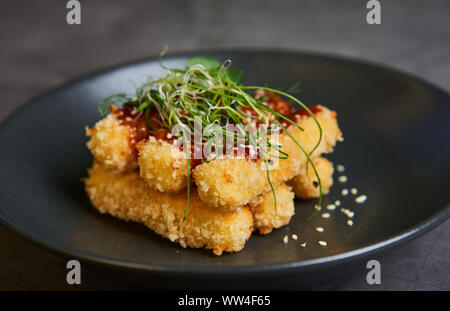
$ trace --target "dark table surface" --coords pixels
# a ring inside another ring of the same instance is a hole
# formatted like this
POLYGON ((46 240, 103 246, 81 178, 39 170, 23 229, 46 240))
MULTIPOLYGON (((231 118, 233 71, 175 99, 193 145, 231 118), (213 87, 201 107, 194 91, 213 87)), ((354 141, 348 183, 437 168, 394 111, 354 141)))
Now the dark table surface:
MULTIPOLYGON (((367 25, 365 18, 367 1, 312 1, 261 1, 253 0, 209 1, 205 0, 183 1, 115 1, 111 0, 81 1, 81 25, 67 25, 65 1, 3 1, 0 13, 0 95, 0 122, 31 97, 80 75, 122 62, 158 54, 165 44, 173 51, 213 48, 253 47, 303 50, 337 54, 366 59, 386 64, 422 77, 445 89, 450 91, 450 25, 448 21, 450 2, 446 0, 437 1, 401 0, 382 1, 382 25, 367 25)), ((415 240, 375 258, 382 263, 382 284, 369 286, 366 282, 367 269, 362 269, 337 278, 309 285, 293 286, 292 289, 356 290, 450 290, 450 223, 448 220, 437 228, 415 240)), ((44 289, 49 290, 82 289, 118 289, 159 288, 154 284, 145 284, 83 263, 82 285, 70 286, 66 284, 66 259, 38 247, 0 225, 0 290, 44 289)))

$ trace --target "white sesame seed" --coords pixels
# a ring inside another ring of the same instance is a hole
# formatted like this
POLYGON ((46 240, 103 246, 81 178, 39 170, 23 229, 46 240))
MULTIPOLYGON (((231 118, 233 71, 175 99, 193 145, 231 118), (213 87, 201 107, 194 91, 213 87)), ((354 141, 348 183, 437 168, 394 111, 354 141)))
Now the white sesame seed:
POLYGON ((351 188, 350 192, 352 193, 350 194, 356 195, 358 192, 359 191, 355 188, 351 188))
POLYGON ((351 220, 347 220, 347 225, 349 226, 353 226, 353 221, 351 220))
POLYGON ((318 244, 325 247, 326 245, 327 247, 327 242, 323 241, 318 241, 318 244))
POLYGON ((293 240, 297 240, 298 238, 299 237, 295 234, 292 234, 291 237, 293 240))
POLYGON ((336 200, 334 204, 337 206, 340 206, 341 205, 341 201, 337 200, 336 200))
POLYGON ((305 248, 307 244, 305 241, 304 243, 300 244, 301 247, 305 248))
POLYGON ((322 227, 317 227, 314 229, 318 232, 324 232, 324 228, 322 227))
POLYGON ((327 204, 327 209, 330 210, 335 210, 336 206, 335 204, 329 204, 328 206, 327 204))
POLYGON ((345 214, 350 218, 353 218, 354 216, 354 212, 353 211, 349 211, 345 214))
POLYGON ((338 179, 339 182, 343 183, 347 182, 347 176, 343 175, 344 176, 339 176, 338 179))
POLYGON ((317 205, 316 204, 314 208, 319 211, 321 210, 321 206, 317 205))
POLYGON ((286 234, 283 239, 283 243, 286 244, 288 243, 288 237, 286 234))
POLYGON ((349 193, 348 189, 343 189, 341 192, 342 195, 345 196, 349 193))
POLYGON ((342 165, 340 164, 336 166, 337 171, 340 172, 344 172, 345 171, 345 167, 342 165))
POLYGON ((358 197, 355 199, 356 204, 357 203, 363 203, 367 200, 367 196, 366 195, 362 195, 358 197))
POLYGON ((348 217, 352 218, 354 216, 354 212, 353 212, 348 209, 342 208, 341 211, 343 213, 348 217))
POLYGON ((330 218, 330 214, 328 213, 324 213, 320 216, 323 218, 330 218))

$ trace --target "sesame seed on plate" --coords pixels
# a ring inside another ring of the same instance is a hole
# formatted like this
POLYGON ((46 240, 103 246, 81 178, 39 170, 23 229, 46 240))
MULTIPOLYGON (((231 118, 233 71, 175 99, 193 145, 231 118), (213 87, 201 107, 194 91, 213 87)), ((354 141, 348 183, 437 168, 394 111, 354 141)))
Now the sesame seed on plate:
POLYGON ((348 209, 344 208, 341 208, 341 212, 345 214, 347 216, 351 218, 351 216, 352 218, 354 213, 348 209))
POLYGON ((345 167, 342 165, 340 164, 336 166, 337 171, 340 172, 344 172, 345 171, 345 167))
POLYGON ((298 238, 299 237, 295 234, 292 234, 291 237, 293 240, 297 240, 298 238))
POLYGON ((359 191, 355 188, 351 188, 350 192, 352 193, 350 194, 356 195, 358 192, 359 191))
POLYGON ((324 213, 320 216, 323 218, 330 218, 330 214, 328 213, 324 213))
POLYGON ((347 220, 347 225, 349 226, 353 226, 353 221, 351 220, 347 220))
POLYGON ((329 204, 328 206, 327 204, 327 209, 330 210, 335 210, 336 206, 335 204, 329 204))
POLYGON ((348 189, 343 189, 341 192, 342 195, 345 196, 349 193, 348 189))
POLYGON ((288 243, 288 237, 286 234, 283 239, 283 243, 286 244, 288 243))
POLYGON ((362 195, 358 197, 355 199, 356 204, 357 203, 363 203, 367 200, 367 196, 366 195, 362 195))
POLYGON ((354 216, 354 212, 348 209, 342 208, 341 211, 343 213, 348 217, 351 218, 354 216))
POLYGON ((338 179, 339 182, 343 183, 347 182, 347 176, 343 175, 341 176, 339 176, 338 179))
POLYGON ((318 241, 318 244, 325 247, 326 245, 327 247, 327 242, 323 241, 318 241))
POLYGON ((318 232, 324 232, 324 228, 322 227, 317 227, 314 229, 318 232))
POLYGON ((301 247, 305 248, 307 244, 305 241, 304 243, 300 244, 301 247))
POLYGON ((317 205, 316 204, 314 208, 319 211, 321 210, 321 206, 317 205))
POLYGON ((334 204, 337 206, 340 206, 341 205, 341 201, 340 200, 336 200, 334 204))

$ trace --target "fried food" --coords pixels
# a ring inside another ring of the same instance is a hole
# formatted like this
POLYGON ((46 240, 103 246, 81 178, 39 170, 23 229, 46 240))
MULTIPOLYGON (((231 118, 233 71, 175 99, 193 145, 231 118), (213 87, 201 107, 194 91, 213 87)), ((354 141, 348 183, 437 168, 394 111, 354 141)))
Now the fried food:
POLYGON ((186 154, 178 148, 167 142, 162 140, 158 140, 151 135, 148 140, 138 145, 139 155, 138 160, 140 171, 140 175, 152 189, 155 189, 162 192, 169 192, 174 193, 184 189, 187 185, 187 167, 186 154))
POLYGON ((274 189, 277 204, 275 209, 273 192, 270 191, 261 196, 252 209, 252 211, 254 218, 254 224, 255 230, 258 230, 262 234, 269 234, 272 230, 288 224, 295 212, 294 207, 294 194, 289 186, 282 184, 274 189))
MULTIPOLYGON (((267 178, 264 161, 260 158, 256 161, 245 159, 218 159, 213 161, 199 165, 193 171, 193 175, 201 199, 212 206, 222 210, 232 210, 247 204, 259 195, 270 190, 270 185, 267 178)), ((291 179, 300 173, 306 162, 307 158, 291 138, 285 133, 280 133, 279 140, 283 151, 290 155, 287 159, 278 159, 278 168, 270 170, 270 182, 275 186, 291 179)), ((336 113, 322 106, 318 106, 321 110, 315 115, 323 131, 322 141, 311 157, 315 158, 324 153, 331 153, 336 143, 340 138, 342 134, 337 124, 336 113)), ((287 130, 303 147, 309 153, 317 143, 319 136, 318 126, 312 118, 307 116, 301 116, 297 122, 303 129, 303 131, 293 125, 289 126, 287 130)))
MULTIPOLYGON (((187 163, 184 153, 169 142, 150 135, 148 139, 137 144, 138 157, 129 142, 130 127, 121 123, 113 112, 105 118, 101 120, 91 129, 87 129, 87 135, 91 138, 87 145, 94 157, 95 162, 111 169, 123 172, 132 170, 139 167, 141 177, 146 181, 151 188, 163 192, 177 193, 187 186, 187 163)), ((231 210, 246 204, 259 195, 269 189, 265 168, 263 161, 250 161, 246 159, 227 159, 217 159, 208 163, 201 164, 193 170, 193 176, 199 189, 200 197, 214 207, 226 210, 231 210)), ((273 185, 277 185, 290 179, 299 173, 306 161, 305 156, 288 135, 281 133, 280 138, 284 151, 290 154, 290 160, 279 160, 279 169, 271 170, 270 177, 273 185)), ((321 111, 316 115, 323 130, 323 140, 319 147, 312 156, 313 159, 323 153, 330 153, 341 134, 333 111, 321 106, 321 111)), ((308 151, 314 146, 318 136, 317 126, 312 118, 306 116, 301 118, 297 123, 306 130, 302 133, 298 128, 291 126, 287 129, 308 151)))
POLYGON ((285 92, 265 86, 247 86, 240 84, 243 72, 231 66, 230 61, 222 62, 199 56, 188 59, 185 68, 166 68, 165 76, 138 86, 133 94, 118 93, 110 95, 98 103, 98 110, 103 116, 109 109, 110 114, 86 131, 90 139, 87 145, 95 158, 88 177, 84 179, 86 191, 94 207, 98 210, 124 220, 142 223, 158 234, 185 247, 210 249, 217 255, 241 250, 254 231, 264 234, 289 223, 294 213, 294 196, 310 198, 319 196, 319 189, 314 172, 315 167, 321 179, 323 193, 327 193, 332 185, 333 165, 321 155, 333 151, 336 142, 341 140, 342 134, 338 126, 335 112, 322 106, 304 107, 299 100, 285 92), (275 125, 281 125, 281 131, 274 130, 275 125), (305 109, 296 109, 295 102, 305 109))
MULTIPOLYGON (((294 191, 296 196, 303 199, 319 198, 319 190, 317 178, 313 169, 310 165, 307 170, 305 165, 301 170, 300 174, 295 177, 287 183, 292 187, 294 191)), ((323 157, 319 157, 313 160, 314 165, 321 180, 323 194, 327 194, 333 184, 333 176, 334 170, 332 162, 323 157)))
POLYGON ((94 157, 94 161, 108 168, 122 172, 131 170, 139 166, 133 150, 129 143, 130 130, 128 126, 122 125, 115 114, 112 113, 97 122, 93 128, 86 128, 86 134, 90 139, 87 144, 88 147, 94 157))
POLYGON ((186 193, 172 194, 162 193, 152 189, 141 179, 136 171, 124 173, 108 170, 95 163, 89 171, 89 177, 85 179, 85 187, 93 206, 102 213, 107 213, 126 221, 133 221, 142 223, 157 233, 184 247, 205 248, 213 250, 214 254, 219 255, 223 252, 236 252, 241 250, 253 231, 253 215, 248 207, 243 207, 230 212, 223 212, 209 207, 199 199, 195 192, 191 193, 188 218, 182 223, 186 208, 186 193))

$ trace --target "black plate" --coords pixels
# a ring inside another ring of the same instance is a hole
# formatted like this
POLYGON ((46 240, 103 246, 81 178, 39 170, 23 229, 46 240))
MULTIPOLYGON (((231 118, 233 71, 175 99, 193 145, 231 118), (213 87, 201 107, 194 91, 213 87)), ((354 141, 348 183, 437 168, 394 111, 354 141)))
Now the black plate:
POLYGON ((93 161, 86 147, 85 125, 91 126, 99 119, 96 104, 101 98, 118 91, 132 91, 134 86, 151 76, 156 77, 164 73, 154 58, 117 67, 79 79, 33 100, 4 123, 0 131, 0 218, 7 225, 35 242, 69 256, 105 264, 172 275, 207 276, 258 276, 284 272, 303 273, 351 261, 417 236, 449 217, 450 187, 450 96, 427 83, 403 73, 371 64, 334 57, 288 52, 230 51, 186 54, 165 57, 164 63, 170 67, 182 67, 190 55, 205 54, 221 60, 230 58, 235 66, 246 71, 245 83, 287 88, 300 81, 301 93, 297 95, 308 105, 325 105, 337 111, 345 139, 330 157, 335 163, 346 165, 347 184, 336 183, 324 203, 342 200, 342 206, 355 212, 353 228, 346 225, 346 217, 337 208, 328 219, 316 218, 309 222, 304 219, 311 211, 316 201, 297 202, 295 215, 290 225, 265 236, 253 235, 242 252, 215 257, 209 250, 184 249, 138 224, 127 223, 98 213, 91 207, 80 181, 93 161), (364 205, 356 205, 353 196, 341 197, 341 189, 354 186, 369 197, 364 205), (283 235, 296 232, 300 239, 282 244, 283 235), (315 232, 314 227, 320 225, 326 229, 323 233, 315 232), (319 246, 317 240, 328 241, 328 247, 319 246), (298 245, 303 241, 308 242, 305 249, 298 245))

